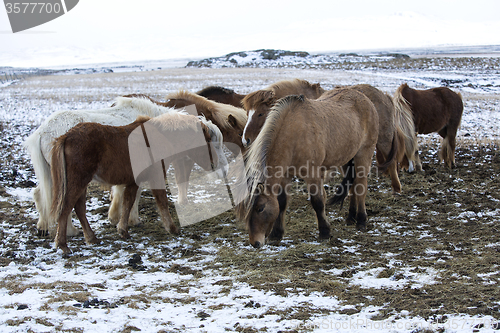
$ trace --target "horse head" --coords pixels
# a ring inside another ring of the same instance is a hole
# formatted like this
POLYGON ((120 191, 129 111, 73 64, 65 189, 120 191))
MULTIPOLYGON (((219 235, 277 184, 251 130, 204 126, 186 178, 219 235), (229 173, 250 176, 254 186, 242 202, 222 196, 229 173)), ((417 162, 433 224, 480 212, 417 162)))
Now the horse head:
POLYGON ((242 142, 245 147, 248 147, 255 139, 260 131, 271 108, 277 99, 274 91, 268 90, 261 90, 248 94, 242 101, 243 108, 247 111, 248 119, 243 132, 242 138, 242 142))

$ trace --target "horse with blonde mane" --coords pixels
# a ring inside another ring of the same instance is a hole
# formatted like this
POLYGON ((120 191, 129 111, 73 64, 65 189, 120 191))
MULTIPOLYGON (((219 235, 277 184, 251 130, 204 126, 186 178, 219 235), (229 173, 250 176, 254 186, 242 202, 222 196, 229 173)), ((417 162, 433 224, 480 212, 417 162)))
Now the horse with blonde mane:
POLYGON ((152 119, 141 115, 134 123, 123 126, 110 126, 93 123, 80 123, 55 140, 52 151, 51 170, 53 185, 52 219, 58 222, 55 244, 66 254, 70 252, 66 239, 68 217, 74 208, 81 223, 86 243, 97 243, 98 240, 90 227, 87 219, 85 206, 87 185, 93 180, 106 185, 120 185, 125 186, 121 218, 116 228, 122 238, 129 238, 128 223, 130 211, 135 200, 140 183, 148 181, 155 198, 164 227, 169 233, 178 234, 178 228, 173 222, 168 210, 168 201, 165 188, 165 167, 175 158, 179 158, 179 154, 187 156, 206 170, 214 170, 226 159, 222 149, 222 135, 217 127, 203 118, 181 113, 168 113, 152 119), (142 159, 138 161, 133 159, 132 153, 138 152, 145 156, 150 156, 151 161, 138 171, 134 164, 144 164, 142 159), (173 155, 161 155, 159 161, 153 159, 152 146, 161 147, 164 152, 177 152, 173 155), (189 142, 197 135, 201 135, 205 142, 204 146, 189 146, 189 142), (184 150, 177 153, 178 147, 188 147, 184 150), (154 138, 162 142, 153 142, 154 138), (168 133, 167 137, 160 134, 168 133))
MULTIPOLYGON (((38 185, 34 190, 33 195, 36 207, 39 213, 39 218, 37 226, 40 235, 45 235, 49 234, 49 230, 55 230, 56 222, 50 219, 50 208, 52 201, 52 183, 50 167, 51 159, 52 142, 56 138, 66 133, 69 129, 82 122, 94 122, 107 125, 120 126, 129 124, 135 120, 138 116, 143 115, 153 118, 165 113, 177 112, 176 110, 158 105, 153 103, 149 100, 142 98, 130 98, 118 97, 113 107, 96 110, 75 110, 59 111, 52 114, 43 122, 37 130, 26 139, 24 146, 29 152, 36 176, 38 180, 38 185)), ((69 220, 67 232, 69 236, 74 236, 80 233, 69 220)), ((131 220, 139 222, 137 207, 131 215, 131 220)))
MULTIPOLYGON (((424 90, 418 90, 410 88, 405 82, 397 90, 394 96, 395 107, 411 113, 414 119, 415 132, 421 134, 426 134, 436 132, 443 138, 443 140, 439 154, 439 161, 444 161, 449 168, 455 167, 455 158, 456 136, 459 128, 464 107, 461 94, 454 92, 448 88, 444 87, 440 87, 424 90)), ((413 161, 416 160, 415 164, 418 171, 422 171, 422 165, 416 148, 413 155, 407 154, 406 157, 408 159, 409 171, 413 171, 413 161)))
POLYGON ((245 170, 249 193, 237 208, 237 217, 246 222, 249 232, 249 242, 256 248, 263 246, 267 239, 271 242, 279 242, 283 237, 285 216, 292 177, 300 177, 306 182, 310 197, 311 204, 316 214, 320 239, 330 239, 330 225, 325 214, 326 191, 322 185, 326 175, 334 169, 345 166, 345 178, 330 203, 343 201, 349 191, 352 193, 347 223, 355 222, 358 229, 365 230, 367 218, 365 204, 365 198, 367 191, 367 179, 378 135, 378 114, 372 102, 363 94, 353 89, 330 90, 315 100, 302 96, 292 95, 282 98, 272 107, 262 130, 248 150, 245 170))
POLYGON ((275 83, 261 90, 256 91, 246 95, 241 102, 248 115, 248 119, 243 132, 242 139, 243 145, 247 147, 254 141, 263 126, 267 115, 272 107, 279 99, 289 95, 303 95, 310 99, 315 99, 322 95, 325 91, 318 83, 312 84, 305 80, 296 79, 290 80, 283 80, 275 83))

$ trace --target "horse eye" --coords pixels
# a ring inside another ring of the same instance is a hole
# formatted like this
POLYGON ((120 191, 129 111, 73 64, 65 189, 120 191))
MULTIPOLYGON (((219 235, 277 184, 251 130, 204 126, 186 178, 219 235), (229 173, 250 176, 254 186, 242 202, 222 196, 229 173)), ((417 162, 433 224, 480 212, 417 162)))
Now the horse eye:
POLYGON ((263 205, 261 206, 256 208, 257 213, 260 213, 264 211, 265 206, 263 205))
POLYGON ((241 137, 242 137, 242 134, 244 133, 238 133, 238 136, 241 137))
POLYGON ((261 113, 257 116, 259 117, 263 116, 263 113, 261 113))

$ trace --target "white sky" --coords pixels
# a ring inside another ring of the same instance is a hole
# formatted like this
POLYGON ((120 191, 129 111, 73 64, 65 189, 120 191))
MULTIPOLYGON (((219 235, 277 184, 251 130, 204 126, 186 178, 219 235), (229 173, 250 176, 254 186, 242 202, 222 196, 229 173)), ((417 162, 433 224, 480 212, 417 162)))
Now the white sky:
POLYGON ((391 0, 325 1, 251 1, 145 0, 141 1, 111 0, 80 0, 77 6, 65 15, 45 24, 20 33, 12 34, 5 8, 0 6, 0 65, 21 66, 49 66, 103 62, 218 56, 231 52, 267 48, 307 51, 311 52, 326 51, 401 48, 452 45, 491 45, 500 44, 500 0, 483 0, 467 1, 443 0, 395 1, 391 0))

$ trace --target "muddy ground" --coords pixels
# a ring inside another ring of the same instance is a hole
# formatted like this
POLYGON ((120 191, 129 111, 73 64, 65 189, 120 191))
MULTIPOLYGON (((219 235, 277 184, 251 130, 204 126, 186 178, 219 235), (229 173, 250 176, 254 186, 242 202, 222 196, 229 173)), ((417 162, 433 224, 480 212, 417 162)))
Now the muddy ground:
MULTIPOLYGON (((444 321, 443 315, 453 313, 476 315, 490 315, 500 320, 500 238, 499 218, 500 214, 500 156, 498 144, 473 142, 463 138, 456 152, 457 168, 450 170, 437 162, 438 140, 430 140, 420 143, 424 171, 416 174, 400 173, 403 195, 392 197, 388 177, 370 177, 367 201, 369 227, 367 232, 359 232, 344 223, 347 208, 327 207, 327 214, 330 218, 333 236, 329 242, 319 242, 315 216, 301 183, 297 182, 295 194, 291 198, 286 219, 286 235, 279 247, 266 246, 263 250, 255 250, 248 246, 246 231, 231 211, 206 221, 182 228, 180 239, 193 245, 170 248, 154 259, 149 256, 149 262, 167 263, 171 258, 183 258, 195 263, 206 255, 205 246, 217 246, 216 259, 204 264, 203 269, 215 269, 220 272, 228 272, 228 278, 216 282, 230 290, 235 283, 244 282, 255 288, 281 295, 319 292, 337 297, 340 301, 351 306, 343 310, 347 314, 354 314, 371 305, 382 308, 372 320, 383 320, 397 313, 444 321), (367 274, 378 280, 401 285, 397 287, 365 286, 356 282, 360 274, 367 274), (418 279, 429 279, 433 282, 421 283, 418 279)), ((151 195, 147 191, 139 209, 144 224, 131 229, 132 239, 120 241, 114 227, 105 222, 96 232, 103 245, 86 246, 82 236, 70 238, 69 244, 75 253, 64 259, 66 268, 84 265, 96 258, 121 250, 144 256, 133 244, 154 246, 175 241, 175 237, 167 234, 162 227, 151 195)), ((4 267, 11 263, 28 264, 34 259, 34 250, 41 247, 54 251, 52 239, 38 237, 36 227, 36 215, 27 213, 34 205, 6 200, 1 202, 0 219, 12 225, 24 237, 8 237, 9 230, 0 230, 0 239, 3 243, 0 255, 0 265, 4 267)), ((29 178, 30 167, 25 174, 18 172, 15 165, 30 163, 12 149, 10 155, 4 147, 0 194, 8 199, 6 188, 31 188, 34 184, 29 178)), ((306 321, 313 316, 332 310, 301 303, 291 311, 269 311, 260 316, 277 315, 282 319, 295 319, 306 321)), ((148 267, 139 265, 139 269, 154 271, 162 270, 199 276, 204 272, 187 265, 160 266, 148 267)), ((89 201, 95 196, 103 205, 88 213, 99 214, 105 219, 109 202, 107 193, 96 186, 91 186, 89 201)), ((90 296, 79 283, 71 283, 64 288, 65 292, 81 303, 90 296)), ((22 293, 28 286, 20 286, 17 280, 3 281, 10 294, 22 293)), ((107 264, 100 268, 105 271, 124 267, 107 264)), ((4 122, 2 136, 16 129, 5 130, 10 125, 4 122)), ((248 302, 249 306, 262 306, 256 299, 248 302)), ((54 287, 47 285, 30 286, 43 289, 54 287)), ((125 304, 138 301, 133 299, 124 299, 125 304)), ((179 291, 190 286, 179 284, 179 291)), ((9 138, 2 137, 3 144, 9 142, 9 138)), ((172 206, 171 212, 176 220, 175 211, 172 206)), ((253 331, 247 326, 244 331, 253 331)))

